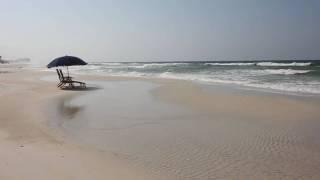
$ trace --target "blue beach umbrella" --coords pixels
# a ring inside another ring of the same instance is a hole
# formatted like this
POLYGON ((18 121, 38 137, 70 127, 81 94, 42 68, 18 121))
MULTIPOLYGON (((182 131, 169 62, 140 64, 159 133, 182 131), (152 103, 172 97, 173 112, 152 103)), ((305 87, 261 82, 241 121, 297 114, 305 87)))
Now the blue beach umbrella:
POLYGON ((59 57, 51 61, 47 66, 47 68, 57 67, 61 66, 65 66, 67 67, 68 75, 69 76, 68 66, 85 65, 87 65, 87 63, 81 59, 77 57, 71 56, 62 56, 64 57, 59 57))

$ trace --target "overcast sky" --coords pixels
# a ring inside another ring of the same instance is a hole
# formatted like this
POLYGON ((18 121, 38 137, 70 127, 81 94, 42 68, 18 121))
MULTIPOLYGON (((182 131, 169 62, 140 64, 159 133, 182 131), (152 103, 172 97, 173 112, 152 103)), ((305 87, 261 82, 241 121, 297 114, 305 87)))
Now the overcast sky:
POLYGON ((67 0, 0 0, 0 55, 6 58, 31 57, 34 61, 45 63, 56 57, 64 55, 76 55, 88 61, 149 61, 192 60, 242 60, 265 59, 320 59, 320 0, 314 0, 67 0))

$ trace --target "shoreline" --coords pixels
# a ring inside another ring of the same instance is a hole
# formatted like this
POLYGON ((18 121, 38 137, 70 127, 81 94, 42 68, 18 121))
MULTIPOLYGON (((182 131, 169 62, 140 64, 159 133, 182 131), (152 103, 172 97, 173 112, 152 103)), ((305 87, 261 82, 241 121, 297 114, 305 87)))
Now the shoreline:
POLYGON ((201 87, 205 87, 213 90, 212 93, 216 90, 220 91, 222 89, 223 91, 228 90, 226 91, 237 93, 240 91, 241 93, 258 95, 285 96, 291 98, 307 98, 314 99, 312 98, 320 99, 320 94, 316 93, 298 92, 287 91, 275 89, 242 85, 229 83, 224 83, 202 82, 194 80, 178 79, 169 78, 155 77, 146 77, 140 76, 134 77, 118 75, 95 75, 76 73, 78 77, 84 79, 84 80, 111 81, 137 80, 148 81, 158 83, 183 82, 181 83, 192 84, 201 87))
POLYGON ((60 91, 54 83, 42 78, 55 73, 21 70, 21 72, 9 73, 4 75, 0 85, 9 85, 13 87, 0 93, 1 106, 0 111, 3 115, 0 128, 0 157, 6 160, 0 166, 0 179, 32 179, 36 178, 49 179, 164 179, 223 178, 247 178, 252 177, 270 179, 279 178, 285 175, 292 178, 300 176, 305 178, 311 176, 316 180, 320 175, 316 166, 318 162, 320 143, 315 139, 320 115, 317 110, 320 104, 319 98, 301 97, 261 92, 252 93, 251 91, 232 89, 226 91, 225 86, 218 87, 201 85, 192 82, 177 80, 114 77, 80 76, 76 79, 94 82, 103 88, 94 92, 60 91), (60 119, 65 129, 50 125, 50 118, 60 119), (49 108, 59 108, 66 111, 59 111, 57 116, 53 118, 49 108), (85 115, 91 114, 89 124, 77 124, 88 120, 85 115), (107 112, 94 107, 107 106, 107 112), (76 140, 69 133, 79 133, 76 140), (103 128, 97 132, 92 125, 103 128), (98 136, 109 141, 95 140, 98 136), (28 166, 32 161, 36 162, 33 167, 28 166), (123 112, 127 112, 130 116, 122 116, 123 112), (60 166, 52 166, 50 162, 54 162, 60 166), (131 109, 131 105, 141 109, 131 109), (108 121, 100 121, 102 116, 108 121), (302 161, 307 159, 311 162, 306 163, 302 161), (82 104, 84 108, 77 110, 82 104), (162 158, 161 154, 170 158, 162 158), (84 137, 89 138, 83 143, 84 137), (255 173, 250 172, 255 167, 255 173), (273 174, 273 171, 282 172, 273 174), (27 109, 21 111, 26 105, 27 109), (278 162, 277 158, 284 160, 278 162), (198 151, 203 153, 193 154, 198 151), (164 128, 167 132, 163 133, 164 128))

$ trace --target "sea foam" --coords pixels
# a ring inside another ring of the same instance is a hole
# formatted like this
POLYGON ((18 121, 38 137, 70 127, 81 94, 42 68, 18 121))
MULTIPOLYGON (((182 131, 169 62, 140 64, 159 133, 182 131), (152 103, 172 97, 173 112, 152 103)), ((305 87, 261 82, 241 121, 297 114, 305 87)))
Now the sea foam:
POLYGON ((184 80, 210 84, 232 84, 250 87, 275 90, 291 92, 320 94, 320 83, 318 62, 237 62, 172 62, 174 63, 167 62, 163 63, 159 62, 151 62, 143 63, 139 62, 113 63, 91 63, 87 66, 70 67, 69 69, 72 73, 89 74, 108 76, 136 77, 153 78, 158 78, 184 80), (311 66, 313 63, 316 65, 311 66))
POLYGON ((300 62, 302 63, 297 62, 285 63, 269 62, 262 62, 255 64, 258 66, 289 66, 287 67, 292 66, 309 66, 313 63, 308 62, 306 63, 300 62))

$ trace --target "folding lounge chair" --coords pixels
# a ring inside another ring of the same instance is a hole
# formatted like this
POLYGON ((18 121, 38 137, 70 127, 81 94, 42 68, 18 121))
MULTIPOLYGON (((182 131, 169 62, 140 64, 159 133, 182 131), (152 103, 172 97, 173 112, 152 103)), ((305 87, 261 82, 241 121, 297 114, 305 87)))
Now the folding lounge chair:
POLYGON ((57 68, 56 71, 58 75, 58 77, 60 81, 57 86, 58 87, 62 86, 64 83, 64 82, 60 74, 60 72, 57 68))
POLYGON ((61 88, 65 87, 66 84, 70 85, 68 86, 74 88, 74 86, 75 88, 74 83, 78 83, 81 87, 86 87, 86 84, 83 82, 78 81, 74 81, 73 82, 72 77, 65 77, 63 74, 61 69, 56 69, 60 82, 57 86, 61 88))

